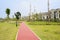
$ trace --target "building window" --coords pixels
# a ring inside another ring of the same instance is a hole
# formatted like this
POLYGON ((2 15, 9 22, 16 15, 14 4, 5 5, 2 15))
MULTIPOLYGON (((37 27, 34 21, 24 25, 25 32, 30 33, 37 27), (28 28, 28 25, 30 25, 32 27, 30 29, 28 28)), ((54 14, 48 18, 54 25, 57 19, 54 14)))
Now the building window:
POLYGON ((60 11, 59 12, 60 14, 60 11))
POLYGON ((42 18, 45 19, 45 17, 42 18))
POLYGON ((60 19, 60 15, 59 13, 59 17, 60 19))
POLYGON ((48 15, 47 18, 48 20, 48 15))
POLYGON ((59 19, 60 17, 60 10, 59 12, 59 19))
POLYGON ((54 13, 57 13, 57 11, 54 11, 54 13))
POLYGON ((57 11, 55 11, 54 14, 54 19, 56 19, 56 15, 57 11))

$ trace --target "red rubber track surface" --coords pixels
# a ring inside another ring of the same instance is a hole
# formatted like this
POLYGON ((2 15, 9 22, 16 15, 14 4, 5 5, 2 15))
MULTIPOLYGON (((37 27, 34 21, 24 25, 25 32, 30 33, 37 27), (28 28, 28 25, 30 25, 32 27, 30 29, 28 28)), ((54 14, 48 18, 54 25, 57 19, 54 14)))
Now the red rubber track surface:
POLYGON ((26 25, 24 22, 22 22, 19 29, 17 37, 17 40, 39 40, 39 38, 35 35, 34 34, 26 25))

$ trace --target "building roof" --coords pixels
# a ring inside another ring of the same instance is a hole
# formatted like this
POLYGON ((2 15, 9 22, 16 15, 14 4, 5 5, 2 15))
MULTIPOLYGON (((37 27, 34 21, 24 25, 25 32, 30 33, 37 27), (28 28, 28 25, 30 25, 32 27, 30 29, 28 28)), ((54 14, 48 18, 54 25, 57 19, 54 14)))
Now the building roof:
POLYGON ((40 13, 40 15, 49 15, 48 12, 42 12, 44 13, 40 13))

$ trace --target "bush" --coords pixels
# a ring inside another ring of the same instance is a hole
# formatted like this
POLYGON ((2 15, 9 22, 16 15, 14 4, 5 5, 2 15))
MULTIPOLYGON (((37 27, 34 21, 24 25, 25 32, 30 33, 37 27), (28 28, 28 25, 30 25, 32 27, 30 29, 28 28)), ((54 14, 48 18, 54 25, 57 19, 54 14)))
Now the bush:
POLYGON ((55 20, 54 18, 54 22, 60 22, 60 21, 57 17, 55 20))

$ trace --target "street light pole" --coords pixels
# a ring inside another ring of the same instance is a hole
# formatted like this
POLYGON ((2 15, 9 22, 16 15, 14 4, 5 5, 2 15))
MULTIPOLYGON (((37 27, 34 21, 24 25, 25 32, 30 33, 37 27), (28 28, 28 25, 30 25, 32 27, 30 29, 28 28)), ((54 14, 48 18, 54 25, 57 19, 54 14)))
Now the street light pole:
POLYGON ((31 18, 31 4, 30 2, 30 6, 29 15, 29 22, 31 18))
POLYGON ((50 7, 49 9, 50 3, 49 5, 49 0, 48 1, 48 12, 49 16, 48 20, 50 21, 50 17, 51 19, 50 14, 50 10, 49 12, 50 7))
POLYGON ((48 13, 49 11, 49 0, 48 1, 48 13))

